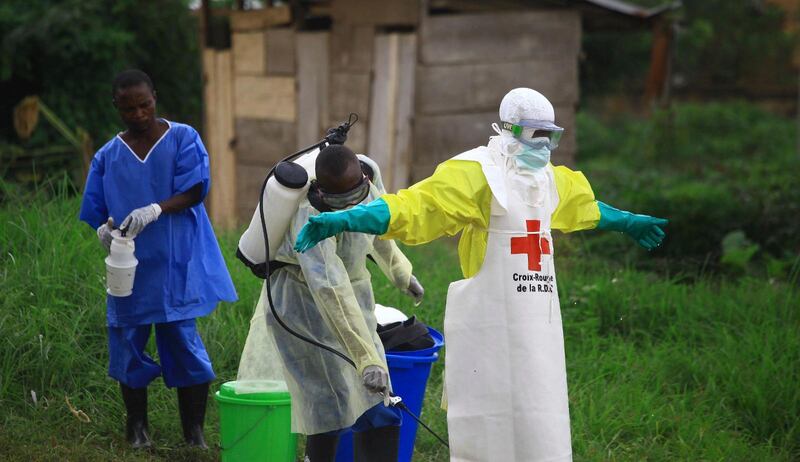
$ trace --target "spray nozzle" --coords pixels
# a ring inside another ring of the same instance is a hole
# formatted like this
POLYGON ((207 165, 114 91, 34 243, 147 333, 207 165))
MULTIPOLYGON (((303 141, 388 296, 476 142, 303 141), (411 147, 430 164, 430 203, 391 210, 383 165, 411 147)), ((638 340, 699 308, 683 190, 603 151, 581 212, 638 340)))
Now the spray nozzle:
POLYGON ((328 129, 325 139, 327 143, 332 145, 334 144, 341 145, 345 143, 349 129, 358 121, 358 115, 355 113, 350 113, 347 121, 344 122, 337 127, 328 129))
POLYGON ((398 405, 398 404, 402 402, 402 398, 385 389, 380 393, 384 399, 384 407, 394 407, 398 405))

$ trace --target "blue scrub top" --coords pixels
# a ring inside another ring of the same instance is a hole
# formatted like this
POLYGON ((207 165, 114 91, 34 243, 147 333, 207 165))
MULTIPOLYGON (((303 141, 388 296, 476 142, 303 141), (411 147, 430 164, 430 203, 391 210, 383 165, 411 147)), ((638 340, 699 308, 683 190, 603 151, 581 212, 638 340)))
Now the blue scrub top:
MULTIPOLYGON (((158 220, 148 225, 135 239, 135 254, 138 261, 132 295, 127 297, 107 296, 107 324, 116 327, 184 320, 206 315, 214 310, 219 301, 235 301, 237 296, 204 206, 200 203, 177 213, 162 213, 158 220)), ((202 199, 207 195, 210 185, 208 154, 197 132, 188 125, 167 121, 170 127, 142 161, 118 135, 107 143, 94 155, 86 184, 79 218, 96 229, 111 216, 118 227, 132 210, 165 200, 177 194, 185 192, 198 183, 202 183, 202 199)))

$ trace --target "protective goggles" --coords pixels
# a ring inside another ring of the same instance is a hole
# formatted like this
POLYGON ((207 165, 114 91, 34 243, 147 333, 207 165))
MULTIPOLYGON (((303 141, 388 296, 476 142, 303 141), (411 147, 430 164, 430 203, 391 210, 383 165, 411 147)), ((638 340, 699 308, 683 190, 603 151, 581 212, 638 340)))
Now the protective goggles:
POLYGON ((335 194, 326 192, 321 188, 319 188, 319 194, 322 201, 333 210, 341 210, 358 204, 364 201, 367 197, 370 191, 370 183, 369 179, 366 175, 362 175, 362 178, 356 186, 347 192, 335 194))
POLYGON ((563 134, 564 129, 549 121, 531 120, 520 120, 516 125, 508 122, 501 122, 502 129, 509 131, 517 139, 522 143, 535 149, 544 147, 550 150, 556 149, 563 134))

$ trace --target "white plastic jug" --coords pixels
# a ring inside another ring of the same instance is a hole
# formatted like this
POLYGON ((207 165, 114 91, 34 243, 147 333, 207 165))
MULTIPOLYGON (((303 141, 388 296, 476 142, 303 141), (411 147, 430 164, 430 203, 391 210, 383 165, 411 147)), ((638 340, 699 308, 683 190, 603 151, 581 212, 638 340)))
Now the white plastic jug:
POLYGON ((107 293, 113 296, 120 297, 126 297, 131 295, 134 282, 135 273, 138 262, 134 255, 135 247, 133 238, 129 237, 123 237, 118 230, 113 230, 112 235, 113 239, 110 248, 109 256, 105 260, 107 273, 106 274, 107 293))

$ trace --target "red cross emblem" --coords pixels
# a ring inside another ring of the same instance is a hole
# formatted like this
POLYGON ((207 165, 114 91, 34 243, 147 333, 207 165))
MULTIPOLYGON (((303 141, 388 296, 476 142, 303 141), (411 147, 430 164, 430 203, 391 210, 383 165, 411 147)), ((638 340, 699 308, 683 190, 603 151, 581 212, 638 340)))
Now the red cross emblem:
POLYGON ((511 237, 511 254, 528 254, 528 269, 532 271, 541 271, 541 254, 551 254, 549 241, 544 237, 539 234, 541 224, 539 220, 526 220, 526 227, 528 232, 531 233, 524 237, 511 237))

